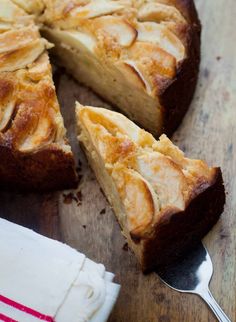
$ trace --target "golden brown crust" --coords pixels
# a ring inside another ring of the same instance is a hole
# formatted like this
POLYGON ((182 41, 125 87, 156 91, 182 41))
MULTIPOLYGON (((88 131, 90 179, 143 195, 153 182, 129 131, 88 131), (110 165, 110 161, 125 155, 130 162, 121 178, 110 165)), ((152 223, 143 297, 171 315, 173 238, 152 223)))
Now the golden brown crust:
MULTIPOLYGON (((191 246, 190 240, 200 240, 216 221, 222 211, 225 200, 225 196, 221 170, 217 168, 211 168, 202 160, 189 159, 163 134, 158 141, 148 133, 142 130, 122 115, 118 113, 105 110, 101 108, 85 107, 77 104, 77 115, 80 132, 79 140, 84 144, 89 160, 97 160, 100 168, 96 170, 96 162, 91 163, 97 175, 102 169, 108 174, 104 175, 104 180, 111 180, 114 191, 114 196, 110 196, 110 192, 105 188, 106 193, 114 208, 123 231, 131 247, 138 257, 144 271, 164 263, 168 259, 173 257, 179 244, 180 247, 179 253, 191 246), (161 251, 168 248, 166 257, 161 255, 161 251), (119 207, 117 204, 119 198, 119 207)), ((98 176, 103 188, 107 182, 102 183, 103 177, 98 176)))

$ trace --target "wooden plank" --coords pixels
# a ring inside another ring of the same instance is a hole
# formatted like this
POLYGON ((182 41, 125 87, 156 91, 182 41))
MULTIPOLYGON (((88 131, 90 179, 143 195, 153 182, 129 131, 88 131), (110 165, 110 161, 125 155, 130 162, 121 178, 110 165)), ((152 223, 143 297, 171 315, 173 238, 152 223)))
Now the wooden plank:
MULTIPOLYGON (((141 273, 136 260, 131 251, 126 249, 124 239, 110 207, 103 195, 83 155, 78 146, 75 133, 74 106, 75 98, 85 104, 104 106, 103 102, 91 92, 79 85, 71 78, 60 72, 56 78, 58 93, 70 139, 75 152, 81 176, 81 181, 77 191, 56 193, 45 195, 16 195, 4 193, 0 193, 0 215, 18 223, 32 228, 47 236, 65 241, 72 246, 85 253, 93 259, 104 263, 109 270, 115 272, 117 282, 121 283, 122 287, 119 299, 110 319, 111 322, 152 322, 156 321, 165 322, 171 321, 202 322, 215 320, 205 304, 196 296, 178 293, 169 289, 160 282, 155 274, 145 276, 141 273)), ((189 156, 206 159, 210 164, 222 166, 227 193, 227 202, 224 214, 219 222, 205 239, 205 243, 212 257, 215 271, 211 286, 211 290, 232 321, 236 321, 236 303, 235 284, 236 258, 235 254, 236 244, 236 198, 236 145, 235 141, 236 133, 236 82, 235 78, 236 56, 236 11, 235 0, 222 1, 218 0, 196 0, 203 26, 202 49, 202 60, 200 76, 198 87, 193 103, 182 124, 173 139, 189 156)))

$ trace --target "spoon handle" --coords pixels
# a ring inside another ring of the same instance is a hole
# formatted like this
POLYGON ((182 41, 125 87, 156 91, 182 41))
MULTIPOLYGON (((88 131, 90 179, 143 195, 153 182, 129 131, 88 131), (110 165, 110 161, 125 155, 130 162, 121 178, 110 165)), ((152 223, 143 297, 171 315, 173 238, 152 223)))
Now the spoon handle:
POLYGON ((219 321, 220 322, 231 322, 231 321, 226 315, 216 301, 212 295, 209 289, 208 289, 204 292, 199 293, 199 294, 202 298, 209 306, 214 313, 217 318, 219 321))

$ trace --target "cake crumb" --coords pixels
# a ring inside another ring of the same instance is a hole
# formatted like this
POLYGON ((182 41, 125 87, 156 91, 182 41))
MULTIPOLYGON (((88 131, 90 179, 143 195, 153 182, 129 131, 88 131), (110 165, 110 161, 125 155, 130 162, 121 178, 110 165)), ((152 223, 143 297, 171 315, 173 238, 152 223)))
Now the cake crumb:
POLYGON ((78 202, 77 201, 77 197, 76 199, 75 195, 71 192, 67 194, 63 194, 63 199, 64 197, 63 202, 66 204, 70 204, 74 201, 78 202))
POLYGON ((82 198, 83 196, 81 191, 79 191, 76 193, 77 199, 77 201, 81 202, 82 200, 82 198))
POLYGON ((82 204, 82 200, 83 196, 81 190, 76 193, 77 206, 80 206, 82 204))
POLYGON ((100 212, 101 216, 102 215, 106 213, 106 209, 104 207, 100 212))
POLYGON ((78 163, 78 167, 77 165, 76 170, 78 173, 82 171, 82 163, 79 159, 78 163))
POLYGON ((63 198, 64 198, 63 202, 66 204, 70 204, 74 201, 76 202, 79 207, 82 203, 82 193, 83 192, 79 191, 75 193, 71 192, 67 194, 63 194, 63 198))
POLYGON ((128 243, 125 243, 122 248, 124 251, 128 251, 128 243))

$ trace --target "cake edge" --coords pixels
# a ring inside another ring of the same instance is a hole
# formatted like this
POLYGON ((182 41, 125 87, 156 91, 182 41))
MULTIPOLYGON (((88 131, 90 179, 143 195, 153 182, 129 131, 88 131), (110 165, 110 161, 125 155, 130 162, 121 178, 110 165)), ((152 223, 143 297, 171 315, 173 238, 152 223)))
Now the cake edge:
MULTIPOLYGON (((142 241, 140 246, 142 246, 141 255, 139 259, 143 272, 147 273, 153 270, 157 267, 162 267, 176 261, 187 252, 196 244, 202 240, 218 221, 224 209, 225 199, 225 191, 221 169, 215 167, 216 171, 215 176, 211 184, 207 187, 203 185, 184 211, 177 212, 172 209, 167 209, 155 226, 153 237, 142 241), (177 234, 175 234, 176 228, 178 226, 177 234), (171 248, 169 242, 171 239, 171 248)), ((131 243, 135 243, 133 239, 131 243)))
POLYGON ((75 169, 75 161, 72 152, 66 152, 62 150, 54 144, 52 144, 47 148, 42 149, 32 154, 22 153, 18 151, 15 151, 5 145, 0 145, 1 164, 0 167, 0 190, 9 191, 43 192, 76 188, 78 181, 75 169))
POLYGON ((164 106, 163 113, 163 132, 169 136, 173 134, 180 124, 188 109, 193 99, 198 81, 201 56, 201 31, 202 29, 197 10, 193 1, 182 0, 181 8, 188 13, 190 25, 183 31, 187 40, 185 45, 189 50, 186 58, 179 65, 175 79, 168 83, 164 84, 159 97, 161 105, 164 106))

